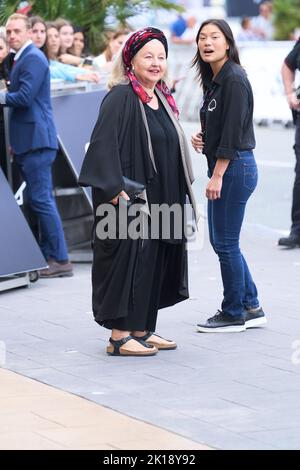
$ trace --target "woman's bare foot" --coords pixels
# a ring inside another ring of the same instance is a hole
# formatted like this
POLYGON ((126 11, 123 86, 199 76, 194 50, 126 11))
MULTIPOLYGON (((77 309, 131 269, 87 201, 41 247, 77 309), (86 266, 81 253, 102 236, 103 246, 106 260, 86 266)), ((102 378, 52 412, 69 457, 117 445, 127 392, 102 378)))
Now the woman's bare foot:
POLYGON ((117 329, 112 329, 111 336, 112 339, 117 341, 129 336, 131 334, 130 331, 119 330, 117 329))
POLYGON ((146 331, 132 331, 131 334, 136 337, 140 338, 144 336, 149 332, 146 331))
POLYGON ((110 337, 109 343, 107 347, 106 352, 111 355, 139 356, 151 356, 156 354, 158 350, 154 345, 149 345, 139 341, 138 339, 134 339, 131 335, 127 335, 117 340, 110 337))

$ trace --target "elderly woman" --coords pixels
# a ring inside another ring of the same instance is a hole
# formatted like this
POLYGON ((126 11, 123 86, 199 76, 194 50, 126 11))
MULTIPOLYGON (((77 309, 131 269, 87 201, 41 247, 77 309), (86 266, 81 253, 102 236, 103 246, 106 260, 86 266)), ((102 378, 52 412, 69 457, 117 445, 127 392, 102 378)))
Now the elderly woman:
MULTIPOLYGON (((174 100, 163 80, 166 74, 168 49, 166 38, 160 30, 153 28, 146 28, 131 35, 125 44, 115 64, 110 85, 111 90, 104 99, 79 178, 81 186, 92 186, 93 201, 96 226, 100 225, 101 219, 99 212, 105 203, 109 207, 115 207, 117 213, 129 203, 124 176, 132 182, 140 183, 146 189, 140 197, 147 201, 143 208, 151 217, 146 216, 148 226, 155 226, 153 206, 163 204, 169 207, 176 205, 183 209, 187 193, 195 209, 191 185, 193 177, 187 143, 178 121, 178 111, 174 100)), ((165 339, 155 333, 158 310, 175 304, 188 298, 187 257, 184 234, 177 236, 171 226, 170 234, 166 237, 158 229, 159 235, 139 238, 118 236, 114 239, 103 239, 97 235, 94 240, 94 256, 92 272, 93 298, 93 310, 96 322, 112 331, 107 350, 107 354, 145 356, 156 354, 158 350, 175 349, 177 345, 174 341, 165 339)), ((176 225, 184 224, 183 217, 176 225)))

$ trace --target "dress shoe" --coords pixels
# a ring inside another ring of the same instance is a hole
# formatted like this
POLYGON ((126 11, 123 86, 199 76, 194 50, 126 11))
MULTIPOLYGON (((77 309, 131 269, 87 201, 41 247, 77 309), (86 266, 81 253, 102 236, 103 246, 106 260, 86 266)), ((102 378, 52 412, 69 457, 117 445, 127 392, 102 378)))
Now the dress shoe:
POLYGON ((39 271, 39 274, 40 278, 50 278, 65 277, 69 277, 73 276, 73 268, 71 263, 70 262, 64 263, 59 263, 55 261, 51 260, 48 261, 49 267, 44 269, 43 269, 39 271))
POLYGON ((283 237, 279 239, 278 244, 280 246, 286 247, 289 248, 293 248, 300 247, 300 234, 292 232, 288 237, 283 237))

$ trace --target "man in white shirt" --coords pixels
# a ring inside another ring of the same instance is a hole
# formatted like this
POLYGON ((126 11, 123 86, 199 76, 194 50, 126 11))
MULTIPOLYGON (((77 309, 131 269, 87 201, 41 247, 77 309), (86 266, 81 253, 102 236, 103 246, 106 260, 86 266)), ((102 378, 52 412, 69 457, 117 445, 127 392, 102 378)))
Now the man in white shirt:
POLYGON ((272 40, 274 36, 274 28, 272 22, 272 3, 268 1, 261 4, 259 8, 259 12, 260 12, 259 16, 252 18, 252 27, 253 31, 257 37, 257 39, 264 40, 272 40))

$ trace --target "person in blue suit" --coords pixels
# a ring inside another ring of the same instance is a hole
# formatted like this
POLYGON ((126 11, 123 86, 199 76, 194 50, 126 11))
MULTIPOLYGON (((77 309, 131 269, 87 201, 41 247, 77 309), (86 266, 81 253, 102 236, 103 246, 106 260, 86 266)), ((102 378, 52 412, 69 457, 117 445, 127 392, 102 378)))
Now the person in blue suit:
POLYGON ((0 92, 0 103, 11 108, 9 125, 10 131, 10 143, 15 160, 22 176, 26 182, 29 204, 39 221, 40 227, 40 246, 43 253, 48 262, 49 267, 39 273, 43 277, 72 276, 72 266, 68 259, 67 249, 61 221, 52 193, 53 186, 51 169, 57 153, 58 146, 56 130, 54 125, 50 93, 50 75, 48 62, 44 54, 30 41, 31 32, 29 20, 25 15, 15 14, 9 17, 6 26, 6 33, 9 46, 16 52, 10 78, 9 92, 0 92))

